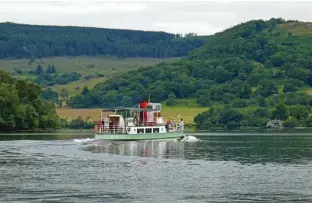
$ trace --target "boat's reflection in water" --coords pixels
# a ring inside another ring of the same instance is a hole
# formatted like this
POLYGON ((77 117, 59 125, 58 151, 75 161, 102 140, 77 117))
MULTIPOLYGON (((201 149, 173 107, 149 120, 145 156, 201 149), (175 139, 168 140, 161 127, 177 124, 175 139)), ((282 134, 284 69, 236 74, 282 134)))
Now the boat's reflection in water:
POLYGON ((171 141, 140 141, 134 142, 136 141, 120 142, 112 142, 106 141, 98 140, 87 146, 86 146, 85 150, 95 153, 103 153, 119 155, 132 156, 152 157, 173 158, 184 158, 184 143, 175 140, 171 141))

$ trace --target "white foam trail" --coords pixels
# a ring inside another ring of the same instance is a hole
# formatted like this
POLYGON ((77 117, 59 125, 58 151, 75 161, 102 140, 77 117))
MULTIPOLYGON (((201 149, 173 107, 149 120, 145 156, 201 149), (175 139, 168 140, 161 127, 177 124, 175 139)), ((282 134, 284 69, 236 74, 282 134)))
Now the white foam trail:
POLYGON ((199 141, 201 140, 193 136, 189 135, 190 136, 187 136, 180 141, 190 142, 194 142, 199 141))
POLYGON ((88 142, 96 140, 91 138, 90 138, 87 138, 83 139, 74 139, 73 142, 81 143, 88 142))

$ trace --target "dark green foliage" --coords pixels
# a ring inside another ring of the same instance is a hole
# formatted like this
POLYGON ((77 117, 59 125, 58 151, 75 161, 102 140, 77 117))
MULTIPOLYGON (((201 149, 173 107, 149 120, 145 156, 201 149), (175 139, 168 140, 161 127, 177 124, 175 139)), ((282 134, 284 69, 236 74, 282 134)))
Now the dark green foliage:
POLYGON ((263 97, 259 97, 258 99, 257 97, 258 103, 257 104, 261 107, 267 107, 268 105, 266 99, 263 97))
POLYGON ((277 105, 275 109, 274 109, 272 113, 272 117, 273 119, 286 120, 289 116, 289 111, 287 107, 282 103, 281 103, 277 105))
POLYGON ((47 69, 46 72, 47 73, 51 73, 52 69, 51 71, 51 65, 49 64, 47 69))
POLYGON ((19 69, 14 69, 15 72, 21 75, 22 73, 23 75, 24 71, 19 69))
MULTIPOLYGON (((96 28, 60 26, 46 26, 28 25, 8 23, 0 23, 0 58, 14 57, 17 58, 31 58, 30 64, 37 58, 55 56, 76 56, 87 55, 92 56, 101 55, 122 57, 152 57, 156 58, 175 57, 185 56, 193 49, 201 46, 207 39, 203 37, 192 36, 178 37, 173 34, 162 32, 155 32, 128 30, 108 29, 96 28)), ((56 69, 52 67, 54 73, 56 69)))
POLYGON ((238 128, 243 118, 242 114, 234 110, 226 108, 220 109, 211 108, 211 109, 207 111, 196 116, 194 120, 197 124, 197 128, 201 129, 205 128, 220 127, 230 129, 238 128))
POLYGON ((296 127, 298 122, 296 118, 292 116, 288 117, 288 118, 284 123, 284 127, 290 127, 291 128, 296 127))
POLYGON ((292 106, 289 108, 290 116, 292 116, 299 120, 304 120, 308 118, 311 110, 312 110, 309 105, 308 107, 304 106, 296 105, 297 106, 292 106))
POLYGON ((90 90, 89 89, 87 86, 85 86, 82 91, 81 94, 84 95, 88 94, 90 90))
POLYGON ((278 93, 278 89, 273 81, 267 80, 263 80, 261 86, 256 90, 255 94, 258 94, 262 96, 263 97, 267 97, 278 93))
POLYGON ((71 97, 71 99, 69 101, 69 105, 71 106, 75 106, 77 108, 84 108, 86 105, 90 107, 92 106, 92 103, 93 101, 90 96, 76 95, 78 96, 71 97))
POLYGON ((84 77, 85 80, 89 80, 93 78, 105 77, 104 76, 104 74, 100 74, 96 72, 96 73, 88 75, 84 77))
MULTIPOLYGON (((268 21, 256 20, 238 25, 215 35, 203 46, 194 50, 185 58, 179 61, 171 63, 162 63, 155 66, 143 68, 120 75, 98 84, 88 94, 71 98, 70 106, 77 107, 103 106, 107 107, 122 106, 123 96, 130 96, 134 104, 145 98, 148 89, 154 102, 171 101, 171 94, 175 95, 177 99, 186 98, 195 98, 200 105, 207 106, 219 105, 225 108, 248 108, 253 105, 273 109, 281 102, 286 106, 287 112, 289 106, 296 105, 311 106, 311 99, 309 95, 297 92, 297 90, 310 87, 311 69, 312 61, 311 57, 312 49, 311 45, 312 41, 311 35, 288 35, 286 30, 280 29, 286 22, 281 19, 272 19, 268 21), (279 93, 283 86, 284 93, 279 93)), ((216 126, 228 128, 235 128, 239 126, 261 126, 273 117, 267 113, 254 112, 250 109, 239 122, 225 122, 219 124, 211 120, 197 126, 204 129, 210 126, 216 126)), ((287 119, 289 115, 284 113, 279 108, 272 112, 281 119, 287 119)))
POLYGON ((40 75, 44 74, 44 73, 43 69, 41 65, 38 65, 35 72, 36 75, 40 75))
POLYGON ((253 113, 254 116, 259 117, 266 118, 270 118, 271 116, 271 114, 269 110, 267 110, 269 109, 264 107, 260 107, 256 109, 253 113))
POLYGON ((168 99, 164 102, 168 105, 175 105, 177 103, 176 99, 176 95, 175 94, 171 92, 168 96, 168 99))
MULTIPOLYGON (((39 97, 41 93, 40 87, 34 83, 23 80, 16 79, 11 77, 8 73, 0 70, 0 131, 30 130, 38 129, 57 128, 58 118, 53 104, 42 101, 39 97)), ((50 97, 52 96, 48 94, 50 97)))
POLYGON ((133 105, 132 98, 129 96, 123 96, 121 104, 123 105, 121 106, 128 107, 129 107, 133 105))
POLYGON ((44 100, 49 101, 53 103, 57 103, 55 104, 59 103, 59 96, 58 92, 51 91, 53 90, 50 88, 47 89, 42 91, 41 96, 44 100))
POLYGON ((56 73, 56 68, 53 64, 51 67, 51 73, 56 73))
POLYGON ((46 72, 46 73, 50 74, 48 73, 56 73, 56 69, 54 65, 51 65, 49 64, 47 69, 46 72))
POLYGON ((73 129, 92 129, 97 123, 96 121, 90 122, 90 120, 89 122, 87 118, 85 121, 82 117, 77 117, 79 118, 72 120, 69 124, 68 123, 66 127, 73 129))
POLYGON ((283 92, 284 90, 285 93, 290 92, 294 92, 298 89, 294 84, 288 83, 284 86, 283 92))

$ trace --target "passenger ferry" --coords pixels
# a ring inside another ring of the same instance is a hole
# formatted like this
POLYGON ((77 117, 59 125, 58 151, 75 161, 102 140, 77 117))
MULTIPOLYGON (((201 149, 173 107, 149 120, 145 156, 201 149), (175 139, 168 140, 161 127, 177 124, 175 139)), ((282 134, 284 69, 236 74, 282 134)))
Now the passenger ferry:
POLYGON ((150 103, 150 101, 141 101, 138 106, 138 108, 127 108, 105 109, 101 110, 101 118, 98 123, 94 128, 95 135, 94 136, 95 139, 113 140, 120 141, 147 140, 172 139, 177 139, 179 140, 185 138, 184 131, 184 121, 176 122, 169 121, 165 123, 164 119, 161 115, 161 103, 150 103))

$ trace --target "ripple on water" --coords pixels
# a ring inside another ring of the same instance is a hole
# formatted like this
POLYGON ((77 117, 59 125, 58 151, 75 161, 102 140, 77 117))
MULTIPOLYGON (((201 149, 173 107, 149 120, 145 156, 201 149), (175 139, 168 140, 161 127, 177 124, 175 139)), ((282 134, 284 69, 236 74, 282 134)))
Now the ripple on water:
POLYGON ((259 137, 260 142, 255 138, 240 137, 235 138, 227 137, 201 138, 201 142, 192 143, 167 141, 153 142, 100 142, 93 140, 85 142, 61 141, 28 141, 0 142, 0 202, 20 201, 33 202, 51 201, 56 202, 99 202, 103 201, 114 202, 230 202, 238 201, 258 202, 286 202, 290 201, 305 202, 311 201, 311 166, 311 143, 289 137, 282 139, 267 137, 259 137))

